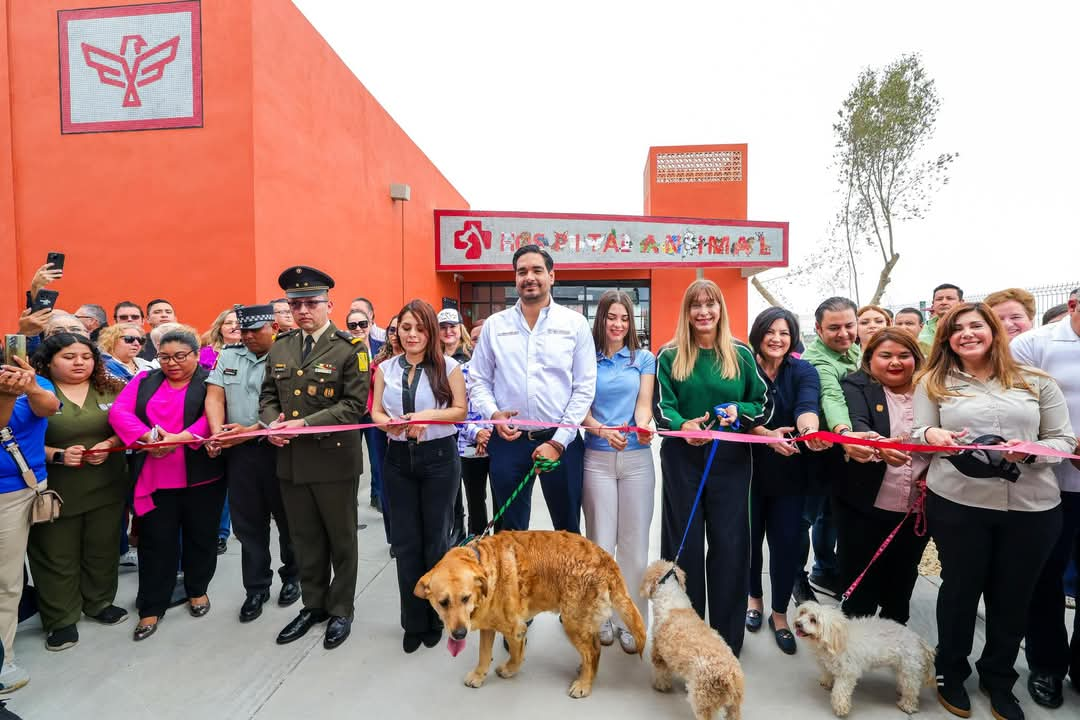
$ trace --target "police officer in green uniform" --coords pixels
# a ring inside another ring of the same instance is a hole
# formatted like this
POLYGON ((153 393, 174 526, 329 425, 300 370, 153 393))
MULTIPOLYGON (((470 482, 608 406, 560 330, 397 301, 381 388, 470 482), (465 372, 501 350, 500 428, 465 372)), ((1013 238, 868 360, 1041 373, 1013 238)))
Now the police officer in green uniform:
MULTIPOLYGON (((358 561, 357 536, 357 480, 362 471, 361 434, 360 430, 320 434, 272 435, 269 439, 277 448, 277 475, 298 563, 304 608, 278 635, 277 642, 282 645, 303 637, 315 624, 329 621, 323 643, 328 650, 341 644, 350 634, 358 561)), ((362 341, 338 330, 328 318, 332 306, 327 293, 335 284, 328 275, 310 267, 296 266, 283 271, 278 282, 286 294, 298 329, 279 335, 268 355, 265 379, 260 397, 260 420, 272 428, 295 428, 359 423, 366 412, 370 373, 368 348, 362 341)))
POLYGON ((259 429, 259 399, 266 374, 267 358, 278 328, 272 305, 235 306, 242 343, 224 346, 207 380, 205 411, 214 438, 207 449, 212 455, 224 450, 233 529, 242 546, 242 577, 246 598, 239 612, 240 622, 249 622, 261 616, 263 604, 269 600, 273 576, 270 548, 270 518, 277 524, 281 566, 279 572, 282 584, 277 603, 283 607, 296 603, 301 594, 293 548, 276 473, 276 448, 263 438, 239 438, 235 436, 259 429))

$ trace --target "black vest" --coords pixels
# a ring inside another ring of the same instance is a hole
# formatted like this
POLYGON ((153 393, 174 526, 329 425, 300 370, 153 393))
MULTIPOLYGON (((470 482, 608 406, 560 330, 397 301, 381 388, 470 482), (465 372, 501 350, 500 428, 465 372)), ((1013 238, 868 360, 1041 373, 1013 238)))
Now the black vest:
MULTIPOLYGON (((194 449, 184 446, 187 485, 191 486, 206 482, 223 476, 225 468, 223 457, 210 458, 203 447, 194 449)), ((204 413, 204 404, 206 393, 205 382, 209 373, 200 365, 193 375, 185 393, 183 416, 184 427, 191 427, 204 413)), ((137 393, 135 405, 135 415, 147 426, 152 428, 153 424, 148 418, 147 409, 149 401, 166 380, 163 370, 157 369, 150 372, 141 382, 137 393)), ((134 453, 131 469, 133 476, 136 480, 147 459, 146 452, 134 453)))

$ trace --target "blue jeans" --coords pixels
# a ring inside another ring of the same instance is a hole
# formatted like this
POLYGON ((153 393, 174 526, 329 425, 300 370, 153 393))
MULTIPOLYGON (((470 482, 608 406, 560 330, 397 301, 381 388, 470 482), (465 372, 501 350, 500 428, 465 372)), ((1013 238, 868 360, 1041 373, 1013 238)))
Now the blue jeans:
POLYGON ((838 564, 835 550, 837 538, 837 531, 832 516, 829 497, 824 495, 810 495, 806 497, 800 528, 802 566, 797 570, 797 575, 801 573, 805 567, 812 542, 814 554, 813 574, 834 574, 838 572, 838 564))
POLYGON ((1073 598, 1077 598, 1078 582, 1078 566, 1080 566, 1080 554, 1074 552, 1069 562, 1067 563, 1063 578, 1065 594, 1073 598))
MULTIPOLYGON (((566 448, 556 469, 540 475, 541 484, 554 529, 580 533, 580 524, 583 476, 584 444, 579 435, 566 448)), ((542 443, 528 440, 524 435, 509 443, 493 431, 488 447, 490 462, 489 472, 494 506, 497 511, 516 489, 533 465, 532 453, 542 443)), ((534 480, 530 480, 510 505, 496 526, 496 530, 528 530, 531 513, 531 497, 534 480)))
POLYGON ((231 528, 231 518, 230 514, 228 496, 226 495, 220 521, 218 535, 219 539, 229 539, 231 528))

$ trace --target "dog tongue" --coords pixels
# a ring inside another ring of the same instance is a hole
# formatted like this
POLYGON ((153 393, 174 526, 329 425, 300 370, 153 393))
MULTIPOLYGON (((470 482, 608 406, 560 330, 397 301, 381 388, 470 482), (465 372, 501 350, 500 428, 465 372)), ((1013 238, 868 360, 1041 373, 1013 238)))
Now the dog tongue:
POLYGON ((448 636, 447 643, 447 648, 452 656, 455 657, 465 648, 466 642, 464 639, 460 640, 456 640, 452 637, 448 636))

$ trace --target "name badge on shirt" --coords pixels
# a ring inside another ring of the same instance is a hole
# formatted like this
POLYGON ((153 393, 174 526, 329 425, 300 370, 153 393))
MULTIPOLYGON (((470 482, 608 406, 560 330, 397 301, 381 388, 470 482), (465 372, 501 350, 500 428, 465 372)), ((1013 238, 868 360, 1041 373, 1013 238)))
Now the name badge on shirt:
POLYGON ((102 411, 107 411, 112 407, 113 403, 99 403, 98 406, 102 411))
POLYGON ((222 372, 226 376, 235 376, 238 374, 238 370, 235 368, 227 368, 222 372))
POLYGON ((335 368, 331 365, 322 363, 317 363, 314 367, 314 372, 317 374, 332 374, 335 368))
POLYGON ((549 328, 546 333, 552 334, 569 335, 573 334, 569 330, 558 328, 549 328))
POLYGON ((514 331, 510 331, 498 333, 497 337, 513 336, 517 336, 521 333, 515 330, 514 331))

